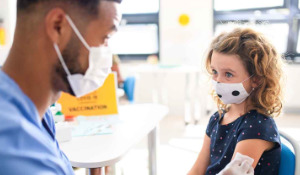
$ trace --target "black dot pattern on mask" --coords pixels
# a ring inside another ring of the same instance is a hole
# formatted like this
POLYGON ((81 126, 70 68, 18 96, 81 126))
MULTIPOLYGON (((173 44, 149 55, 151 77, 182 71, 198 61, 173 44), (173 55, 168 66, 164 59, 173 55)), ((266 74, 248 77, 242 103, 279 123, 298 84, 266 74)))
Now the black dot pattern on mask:
POLYGON ((232 95, 235 96, 241 95, 240 94, 240 92, 235 90, 235 91, 232 92, 232 95))
POLYGON ((218 94, 218 97, 221 98, 222 98, 222 95, 218 94))

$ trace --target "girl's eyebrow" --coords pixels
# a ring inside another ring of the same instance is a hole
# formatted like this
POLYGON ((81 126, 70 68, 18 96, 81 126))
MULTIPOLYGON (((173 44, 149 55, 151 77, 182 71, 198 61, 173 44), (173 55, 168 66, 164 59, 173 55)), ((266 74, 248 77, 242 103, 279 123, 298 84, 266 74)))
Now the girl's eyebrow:
MULTIPOLYGON (((237 72, 229 68, 224 68, 226 69, 220 69, 223 71, 229 71, 230 72, 235 73, 237 72)), ((210 65, 211 69, 215 69, 212 65, 211 67, 210 65)))
POLYGON ((236 73, 235 71, 229 68, 228 69, 224 69, 222 70, 227 71, 231 72, 236 73))

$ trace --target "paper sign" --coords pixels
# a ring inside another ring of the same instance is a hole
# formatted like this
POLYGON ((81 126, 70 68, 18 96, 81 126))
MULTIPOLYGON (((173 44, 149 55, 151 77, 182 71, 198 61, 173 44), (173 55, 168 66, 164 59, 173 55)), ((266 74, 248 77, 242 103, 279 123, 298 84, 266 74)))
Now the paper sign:
POLYGON ((118 106, 116 90, 117 86, 116 81, 116 77, 115 73, 111 73, 107 78, 104 83, 102 87, 95 91, 91 93, 80 98, 77 98, 66 93, 63 93, 58 101, 62 106, 62 113, 67 116, 79 116, 77 115, 86 116, 96 116, 103 115, 118 114, 118 106))

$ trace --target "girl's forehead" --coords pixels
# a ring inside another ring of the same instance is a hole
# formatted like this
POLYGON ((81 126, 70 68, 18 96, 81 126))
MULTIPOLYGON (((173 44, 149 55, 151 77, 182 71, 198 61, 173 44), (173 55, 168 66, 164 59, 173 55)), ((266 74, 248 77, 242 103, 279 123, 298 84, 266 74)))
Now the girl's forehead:
POLYGON ((219 53, 214 51, 212 55, 211 62, 211 67, 217 69, 230 69, 234 70, 238 72, 239 71, 243 71, 241 70, 245 69, 243 64, 241 60, 237 55, 227 54, 219 53))

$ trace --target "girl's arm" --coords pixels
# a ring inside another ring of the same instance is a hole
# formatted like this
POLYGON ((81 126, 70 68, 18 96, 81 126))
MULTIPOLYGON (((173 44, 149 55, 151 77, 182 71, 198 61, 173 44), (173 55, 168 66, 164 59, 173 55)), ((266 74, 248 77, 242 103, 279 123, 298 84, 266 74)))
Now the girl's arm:
POLYGON ((188 175, 204 175, 209 164, 210 160, 210 143, 211 141, 209 137, 205 134, 203 145, 201 150, 195 163, 192 168, 189 172, 188 175))
POLYGON ((273 148, 276 145, 272 142, 271 142, 259 139, 246 139, 248 140, 244 140, 237 143, 232 159, 234 159, 235 156, 237 152, 250 157, 254 159, 254 161, 252 165, 253 168, 255 168, 260 158, 264 151, 267 151, 273 148))

